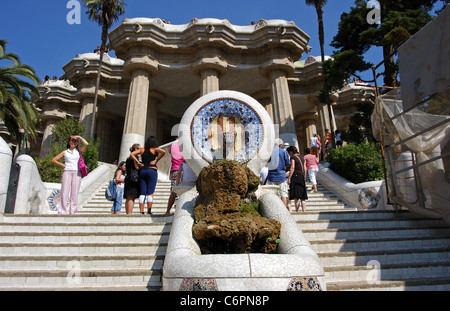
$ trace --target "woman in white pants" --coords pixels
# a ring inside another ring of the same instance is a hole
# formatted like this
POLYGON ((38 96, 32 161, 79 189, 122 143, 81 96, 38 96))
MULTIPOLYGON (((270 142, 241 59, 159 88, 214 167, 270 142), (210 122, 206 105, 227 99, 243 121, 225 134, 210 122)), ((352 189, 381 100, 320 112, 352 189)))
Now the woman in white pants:
POLYGON ((85 139, 80 136, 71 136, 68 141, 67 146, 67 150, 63 151, 52 159, 53 164, 63 167, 64 171, 61 180, 61 203, 58 207, 58 214, 67 214, 67 208, 68 200, 70 197, 70 207, 69 214, 74 214, 77 212, 78 196, 82 178, 78 167, 78 163, 80 156, 87 148, 89 144, 85 139), (79 140, 81 140, 83 144, 82 148, 78 150, 79 140), (64 163, 59 162, 59 160, 64 157, 64 163))
POLYGON ((305 154, 304 158, 306 163, 306 170, 307 168, 309 178, 312 184, 312 189, 311 189, 313 193, 317 193, 317 183, 316 176, 319 170, 318 166, 319 162, 317 156, 311 153, 311 149, 307 148, 306 150, 305 148, 305 154))

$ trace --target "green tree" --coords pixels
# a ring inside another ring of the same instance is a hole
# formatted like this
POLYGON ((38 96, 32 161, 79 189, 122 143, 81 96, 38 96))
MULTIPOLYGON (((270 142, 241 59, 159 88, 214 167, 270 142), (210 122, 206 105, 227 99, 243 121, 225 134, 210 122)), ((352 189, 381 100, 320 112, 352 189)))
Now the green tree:
POLYGON ((332 117, 331 101, 329 95, 330 91, 329 84, 327 81, 326 69, 327 63, 325 63, 325 54, 324 49, 325 45, 324 38, 324 31, 323 12, 323 8, 326 4, 328 0, 305 0, 305 3, 308 5, 314 6, 316 10, 318 21, 318 25, 319 31, 318 29, 320 47, 321 51, 321 59, 323 67, 324 75, 324 85, 321 98, 321 101, 325 101, 327 106, 330 121, 330 125, 332 134, 332 141, 333 149, 335 146, 335 139, 333 122, 332 117), (325 99, 322 98, 325 97, 325 99))
POLYGON ((115 21, 117 21, 121 15, 125 14, 125 9, 126 3, 121 0, 83 0, 87 9, 86 13, 91 21, 97 22, 102 28, 101 38, 100 59, 95 90, 92 121, 91 120, 90 131, 91 135, 94 135, 94 129, 95 125, 98 96, 103 58, 106 48, 109 30, 115 21))
POLYGON ((373 112, 374 108, 373 102, 364 102, 356 105, 358 112, 353 115, 350 119, 350 123, 348 129, 342 133, 342 140, 343 140, 349 143, 354 143, 358 144, 366 142, 375 142, 373 135, 372 129, 371 116, 373 112))
POLYGON ((70 136, 77 135, 81 135, 86 130, 86 126, 79 121, 79 119, 71 117, 66 117, 65 119, 60 121, 55 124, 52 130, 52 134, 55 135, 55 141, 65 148, 68 140, 70 136))
POLYGON ((326 74, 334 76, 328 79, 334 83, 333 87, 338 88, 351 74, 360 78, 359 73, 368 70, 372 65, 364 60, 364 55, 372 46, 381 47, 383 51, 381 60, 385 60, 384 73, 384 84, 388 86, 398 86, 398 66, 396 62, 396 49, 424 26, 432 20, 431 12, 434 4, 439 0, 380 0, 381 24, 370 25, 367 20, 367 16, 372 9, 367 7, 367 0, 355 0, 355 7, 352 7, 349 13, 342 13, 337 35, 333 39, 331 46, 337 49, 333 56, 336 62, 328 67, 332 68, 326 74), (346 62, 351 59, 351 63, 346 62))
POLYGON ((7 43, 5 40, 0 40, 0 61, 2 65, 0 68, 0 119, 4 124, 13 138, 15 139, 20 146, 22 139, 21 129, 25 130, 25 135, 30 134, 33 139, 37 137, 36 125, 39 121, 39 115, 37 110, 31 101, 32 97, 38 95, 36 87, 39 80, 33 68, 27 65, 21 63, 20 59, 16 54, 10 53, 6 53, 5 50, 7 43), (3 66, 4 61, 6 61, 7 66, 3 66))
MULTIPOLYGON (((52 131, 52 135, 54 135, 54 139, 52 141, 52 147, 49 156, 42 159, 38 158, 34 158, 42 180, 45 182, 52 182, 59 183, 63 172, 63 168, 52 164, 51 161, 56 155, 67 148, 67 142, 70 136, 75 135, 82 135, 86 128, 77 118, 69 117, 56 123, 52 131)), ((98 167, 98 151, 100 144, 100 139, 87 138, 89 145, 87 149, 83 154, 83 158, 87 167, 88 167, 88 173, 98 167)))

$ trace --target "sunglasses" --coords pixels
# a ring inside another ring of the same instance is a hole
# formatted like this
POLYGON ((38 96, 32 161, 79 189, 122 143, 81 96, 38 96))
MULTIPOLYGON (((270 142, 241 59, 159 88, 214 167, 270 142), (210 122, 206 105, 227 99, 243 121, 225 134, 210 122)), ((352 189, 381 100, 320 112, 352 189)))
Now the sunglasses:
POLYGON ((76 143, 79 141, 75 139, 70 139, 70 142, 76 143))

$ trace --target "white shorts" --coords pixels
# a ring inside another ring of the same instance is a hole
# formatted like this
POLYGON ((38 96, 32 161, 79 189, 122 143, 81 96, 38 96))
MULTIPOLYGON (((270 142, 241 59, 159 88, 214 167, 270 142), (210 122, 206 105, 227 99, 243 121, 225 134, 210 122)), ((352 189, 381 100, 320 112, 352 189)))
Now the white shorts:
POLYGON ((308 170, 308 175, 310 180, 313 185, 316 185, 317 183, 316 176, 319 170, 318 168, 313 168, 308 170))
POLYGON ((286 198, 289 197, 289 189, 287 179, 286 181, 280 182, 272 182, 268 181, 267 184, 270 185, 277 185, 280 187, 278 191, 278 194, 281 198, 286 197, 286 198))

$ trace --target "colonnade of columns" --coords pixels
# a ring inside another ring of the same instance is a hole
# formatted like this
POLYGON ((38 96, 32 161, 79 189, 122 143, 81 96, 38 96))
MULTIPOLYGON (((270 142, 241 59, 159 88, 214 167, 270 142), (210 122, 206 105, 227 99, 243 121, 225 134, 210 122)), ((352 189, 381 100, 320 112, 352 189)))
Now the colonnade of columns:
MULTIPOLYGON (((142 57, 137 59, 131 58, 125 65, 125 69, 131 77, 124 127, 120 151, 119 161, 126 159, 129 154, 129 149, 135 142, 143 145, 146 138, 151 135, 156 136, 158 120, 157 109, 158 104, 165 97, 151 89, 152 77, 158 73, 158 66, 156 62, 147 58, 144 62, 142 57)), ((260 72, 271 82, 270 95, 264 92, 258 95, 260 101, 266 108, 274 123, 279 126, 279 136, 287 143, 299 147, 288 82, 288 77, 294 70, 292 63, 285 59, 272 61, 264 66, 260 72)), ((223 59, 215 58, 205 58, 193 65, 193 70, 201 79, 200 96, 220 90, 220 77, 226 74, 227 64, 223 59)), ((320 123, 326 126, 329 122, 327 106, 319 104, 320 123)), ((317 131, 316 122, 314 119, 307 127, 306 137, 311 137, 313 133, 317 131)))

